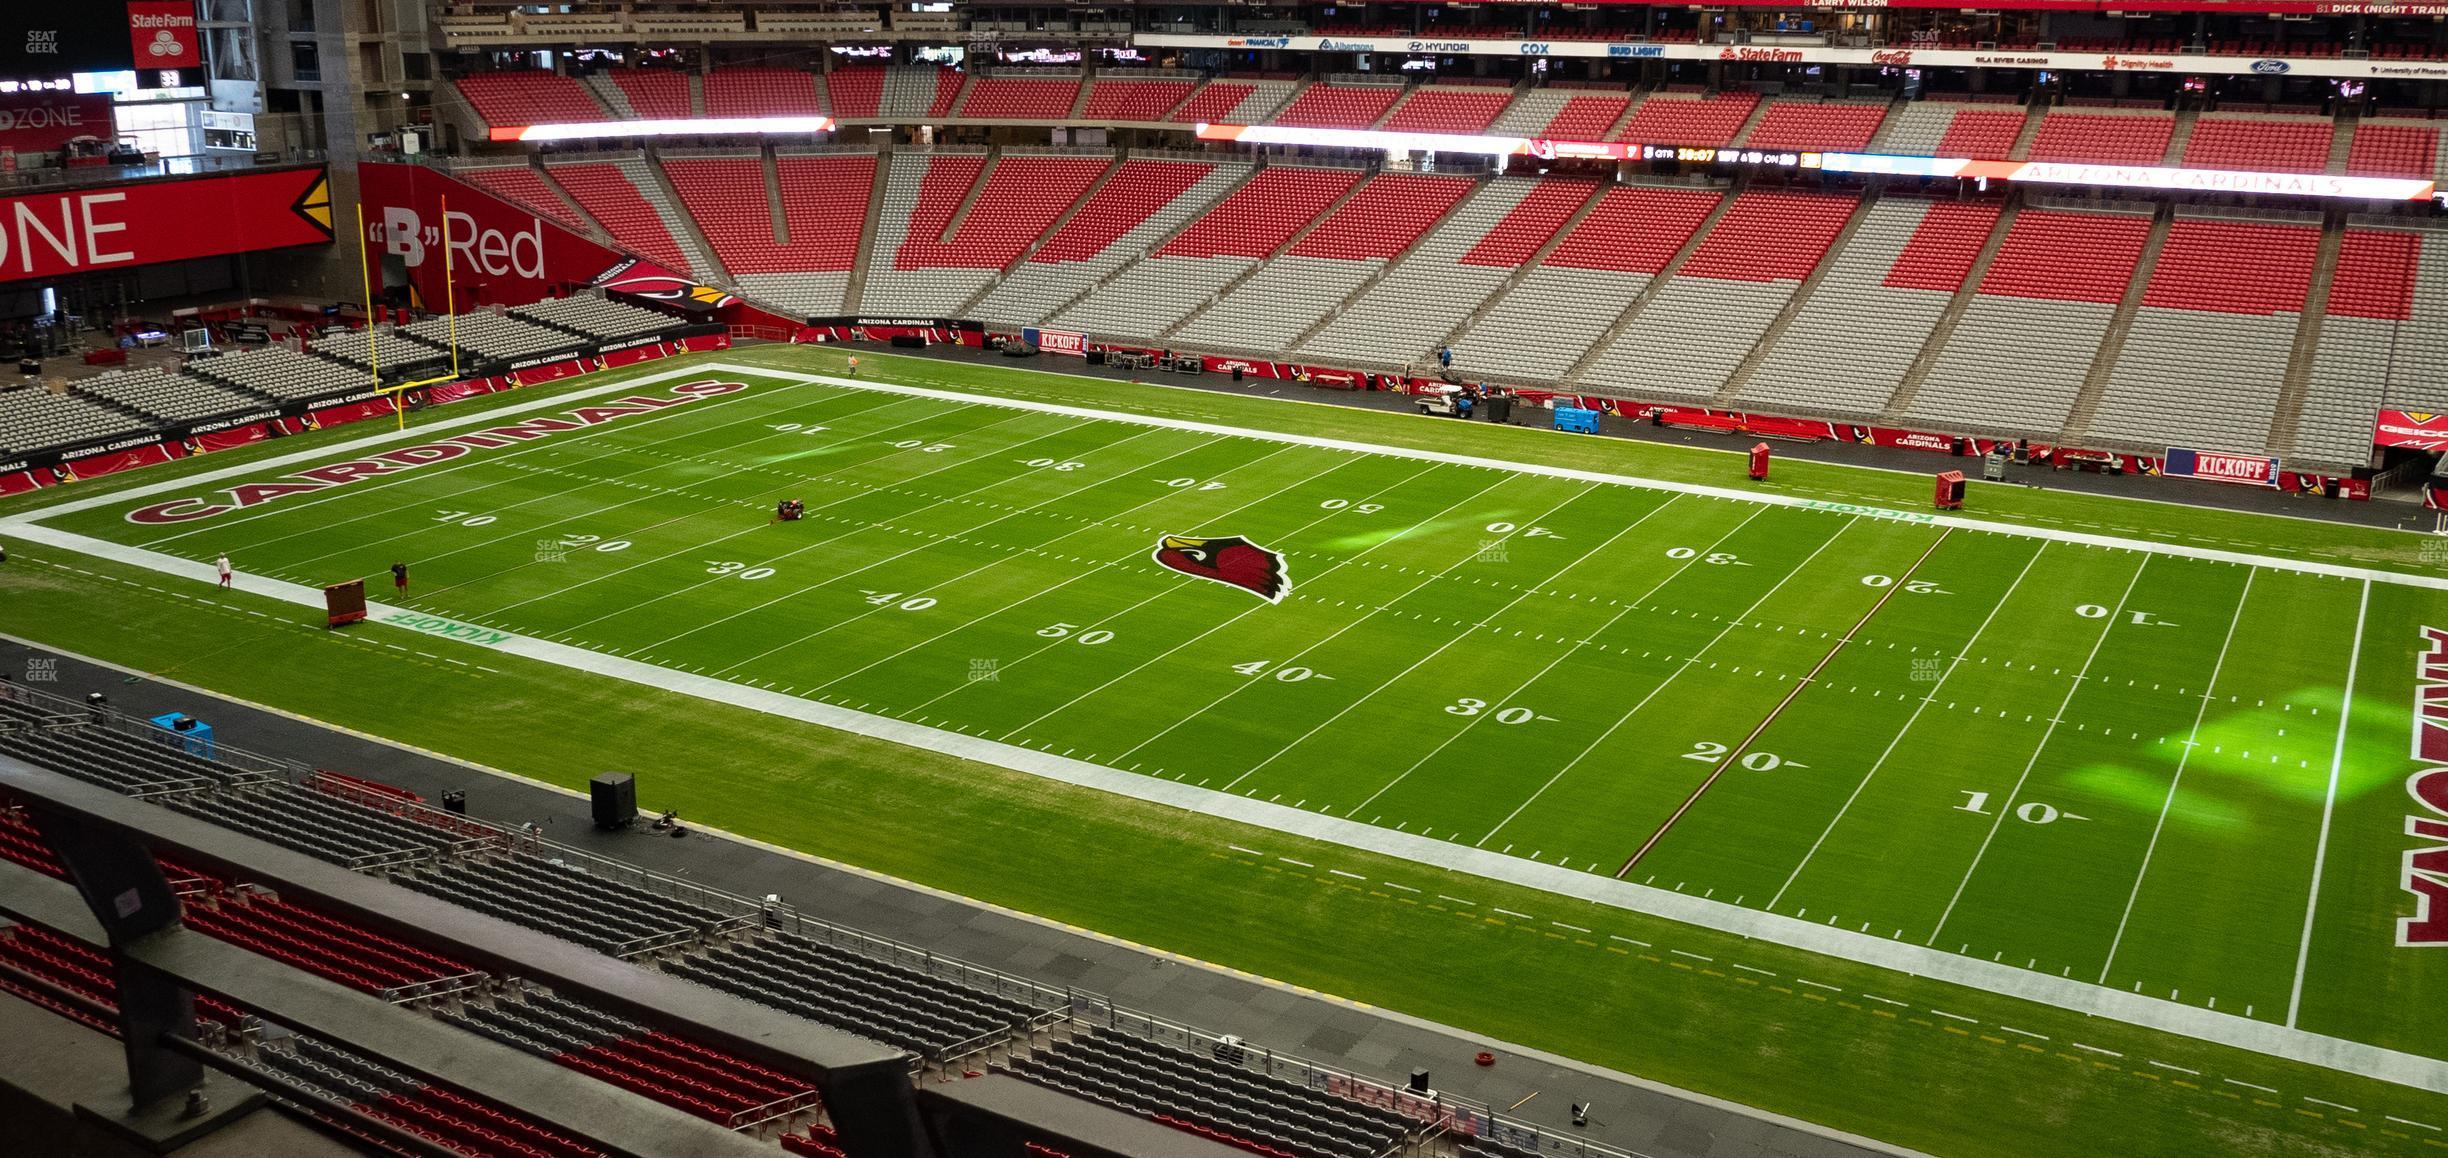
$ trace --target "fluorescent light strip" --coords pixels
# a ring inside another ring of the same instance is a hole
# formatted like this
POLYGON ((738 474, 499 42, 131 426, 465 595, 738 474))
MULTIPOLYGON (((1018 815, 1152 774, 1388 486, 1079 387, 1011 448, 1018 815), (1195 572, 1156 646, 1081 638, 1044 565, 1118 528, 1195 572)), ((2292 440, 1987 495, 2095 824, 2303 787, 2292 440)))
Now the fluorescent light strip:
POLYGON ((491 140, 540 142, 651 137, 717 135, 773 135, 821 133, 835 129, 835 119, 824 116, 647 119, 494 127, 487 133, 491 140))

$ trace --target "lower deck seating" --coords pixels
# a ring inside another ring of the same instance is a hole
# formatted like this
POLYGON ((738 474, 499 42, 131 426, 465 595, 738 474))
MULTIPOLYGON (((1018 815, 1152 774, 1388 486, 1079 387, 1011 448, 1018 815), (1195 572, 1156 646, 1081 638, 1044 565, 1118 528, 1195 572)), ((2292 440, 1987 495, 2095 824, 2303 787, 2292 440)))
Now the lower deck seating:
POLYGON ((1170 1046, 1113 1031, 1077 1035, 1011 1061, 1010 1072, 1026 1080, 1099 1100, 1125 1110, 1233 1143, 1302 1158, 1380 1158, 1402 1143, 1414 1124, 1399 1114, 1170 1046))
POLYGON ((665 964, 667 972, 872 1039, 931 1056, 940 1056, 950 1047, 1009 1030, 1041 1011, 1023 1003, 796 934, 783 934, 751 941, 737 942, 665 964))

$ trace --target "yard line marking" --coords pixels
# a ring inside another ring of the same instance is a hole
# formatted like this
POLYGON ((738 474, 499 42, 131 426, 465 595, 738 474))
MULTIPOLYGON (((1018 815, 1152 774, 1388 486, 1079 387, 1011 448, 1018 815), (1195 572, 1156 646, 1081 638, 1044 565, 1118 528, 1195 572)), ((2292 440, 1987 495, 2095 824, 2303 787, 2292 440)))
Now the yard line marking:
POLYGON ((1714 963, 1714 958, 1677 949, 1669 949, 1671 954, 1687 957, 1706 962, 1714 963))
POLYGON ((1548 922, 1553 926, 1585 934, 1592 933, 1590 929, 1577 926, 1558 921, 1552 921, 1548 922))
POLYGON ((2405 1119, 2391 1115, 2384 1115, 2386 1120, 2406 1125, 2433 1131, 2440 1131, 2441 1127, 2428 1123, 2405 1119))
MULTIPOLYGON (((486 612, 498 616, 530 603, 564 596, 567 592, 695 552, 765 529, 766 524, 753 524, 738 531, 653 556, 562 588, 545 592, 486 612)), ((967 455, 894 484, 902 485, 986 461, 993 457, 1080 429, 1084 423, 1028 437, 1008 447, 996 447, 967 455)), ((723 576, 711 576, 637 602, 623 605, 570 627, 576 630, 663 600, 696 592, 711 584, 725 580, 723 576)), ((761 559, 758 565, 767 566, 872 528, 861 524, 844 530, 780 555, 761 559)), ((905 518, 1010 480, 1010 475, 972 487, 909 512, 905 518)), ((871 493, 861 491, 810 508, 813 514, 871 497, 871 493)), ((649 650, 661 647, 685 635, 727 621, 732 615, 644 645, 649 650)), ((924 454, 913 448, 884 456, 866 466, 905 454, 924 454)), ((987 431, 1003 424, 1000 420, 967 433, 987 431)))
POLYGON ((1460 899, 1441 894, 1438 894, 1438 899, 1465 906, 1476 907, 1477 902, 1460 899))
POLYGON ((1277 860, 1305 868, 1315 868, 1313 864, 1288 857, 1278 856, 1277 860))
POLYGON ((1973 1018, 1933 1008, 1929 1012, 1937 1016, 1971 1024, 1980 1024, 1977 1020, 1973 1018))
MULTIPOLYGON (((1994 839, 2005 817, 2011 813, 2023 789, 2058 725, 2051 723, 2044 731, 1998 813, 1925 944, 1934 945, 1994 839)), ((2124 608, 2152 556, 2145 554, 2109 616, 2103 618, 2101 630, 2061 703, 2052 715, 2062 716, 2076 694, 2083 687, 2090 666, 2102 649, 2117 620, 2123 617, 2124 608)))
MULTIPOLYGON (((1778 976, 1774 972, 1737 963, 1729 963, 1736 969, 1771 977, 1778 976)), ((1876 1000, 1887 1000, 1880 998, 1872 998, 1876 1000)), ((1890 1002, 1890 1004, 1902 1004, 1900 1003, 1890 1002)))
MULTIPOLYGON (((1472 635, 1549 584, 1554 583, 1672 504, 1682 496, 1669 496, 1665 503, 1659 503, 1539 583, 1525 587, 1519 595, 1396 675, 1249 770, 1252 774, 1366 702, 1402 681, 1423 665, 1472 635)), ((1471 717, 1457 730, 1345 814, 1347 818, 1395 787, 1447 748, 1497 713, 1484 711, 1471 717)), ((1580 650, 1577 642, 1504 696, 1492 702, 1502 704, 1520 695, 1540 678, 1580 650)), ((1632 609, 1629 605, 1618 610, 1593 636, 1604 632, 1632 609)))
POLYGON ((2200 1071, 2147 1058, 2147 1063, 2151 1066, 2187 1074, 2193 1076, 2201 1076, 2200 1071))
POLYGON ((1492 910, 1495 912, 1525 920, 1529 920, 1536 919, 1527 914, 1521 913, 1499 907, 1492 910))
POLYGON ((1741 742, 1729 749, 1679 806, 1664 821, 1619 868, 1615 875, 1619 880, 1630 872, 1664 837, 1722 775, 1764 733, 1887 603, 1953 533, 1953 527, 1944 528, 1917 559, 1892 581, 1872 604, 1802 678, 1796 680, 1789 691, 1741 742))
MULTIPOLYGON (((1592 753, 1686 670, 1699 654, 1707 652, 1734 630, 1731 622, 1705 645, 1673 669, 1626 712, 1561 767, 1509 814, 1488 830, 1472 847, 1481 847, 1592 753)), ((1633 605, 1640 604, 1745 528, 1767 508, 1754 511, 1722 534, 1705 550, 1697 552, 1633 601, 1633 605)), ((1736 618, 1737 623, 1757 610, 1783 584, 1782 580, 1736 618)), ((1819 553, 1815 551, 1802 562, 1806 564, 1819 553)), ((1826 542, 1832 542, 1836 536, 1832 534, 1826 542)), ((1823 542, 1820 551, 1828 544, 1823 542)))
MULTIPOLYGON (((985 623, 1024 605, 1100 573, 1097 567, 1086 567, 1060 582, 1030 591, 1020 598, 991 611, 985 612, 911 644, 834 678, 820 687, 828 687, 861 674, 875 667, 907 654, 936 644, 964 630, 985 623)), ((1273 500, 1293 487, 1306 486, 1356 460, 1346 459, 1329 464, 1325 469, 1298 482, 1270 493, 1257 496, 1226 512, 1205 521, 1213 523, 1228 519, 1253 506, 1273 500)), ((1222 478, 1271 460, 1278 455, 1295 449, 1287 446, 1254 459, 1215 472, 1213 477, 1222 478)), ((1181 497, 1185 492, 1168 490, 1117 514, 1125 514, 1173 498, 1181 497)), ((1125 555, 1112 559, 1095 561, 1104 566, 1121 565, 1146 553, 1146 546, 1137 546, 1125 555)), ((1065 533, 1048 543, 1110 524, 1110 520, 1101 520, 1065 533)), ((1062 642, 1060 637, 1052 643, 1043 645, 1014 661, 1014 665, 1062 642)), ((974 574, 980 568, 943 582, 930 585, 929 590, 936 590, 974 574)), ((1222 444, 1222 440, 1213 440, 1192 449, 1204 449, 1222 444)), ((1083 493, 1092 487, 1082 487, 1070 493, 1070 497, 1083 493)), ((1118 618, 1120 613, 1106 615, 1100 622, 1118 618)), ((1143 600, 1124 611, 1134 610, 1148 601, 1143 600)), ((934 702, 932 698, 918 706, 923 707, 934 702)), ((1175 455, 1157 462, 1168 461, 1175 455)), ((1133 469, 1145 470, 1146 466, 1133 469)))
POLYGON ((1926 696, 1922 698, 1903 726, 1892 739, 1785 880, 1766 907, 1772 911, 1865 790, 1868 784, 1898 748, 1903 738, 1910 733, 1927 707, 1943 689, 1947 681, 1965 661, 1965 654, 1974 650, 2000 611, 2031 572, 2049 544, 2043 542, 1987 614, 1926 696))
POLYGON ((2309 1102, 2330 1107, 2348 1112, 2357 1113, 2363 1112, 2358 1108, 2311 1096, 2304 1096, 2303 1100, 2309 1102))
MULTIPOLYGON (((1085 626, 1084 630, 1092 630, 1113 622, 1156 601, 1178 592, 1190 589, 1188 584, 1162 585, 1151 594, 1121 609, 1107 613, 1085 626)), ((1363 501, 1372 500, 1408 486, 1437 469, 1436 464, 1428 464, 1409 476, 1371 492, 1363 501)), ((1002 670, 1007 671, 1062 644, 1063 639, 1052 640, 1021 656, 1010 664, 1002 665, 1002 670)), ((975 685, 967 680, 954 684, 918 705, 923 708, 975 685)), ((1297 536, 1333 518, 1337 512, 1328 512, 1319 515, 1288 533, 1297 536)), ((1335 464, 1297 485, 1304 485, 1330 474, 1351 462, 1359 461, 1358 456, 1335 464)), ((1236 514, 1257 502, 1273 500, 1282 492, 1273 492, 1234 509, 1226 515, 1236 514)), ((1332 572, 1336 567, 1329 567, 1321 576, 1332 572)), ((1355 556, 1343 562, 1350 563, 1358 560, 1355 556)), ((1361 563, 1363 567, 1374 563, 1361 563)))
POLYGON ((2338 788, 2342 774, 2344 748, 2372 583, 2366 579, 2361 592, 2337 728, 2307 900, 2306 911, 2284 1025, 2295 1028, 2300 1009, 2307 966, 2338 788))
POLYGON ((1251 855, 1264 855, 1256 850, 1248 849, 1237 845, 1229 844, 1226 846, 1233 851, 1251 855))
POLYGON ((1820 983, 1796 977, 1795 981, 1800 984, 1834 992, 1842 992, 1841 987, 1820 983))
POLYGON ((2071 1043, 2073 1048, 2122 1059, 2125 1055, 2119 1052, 2081 1043, 2071 1043))
MULTIPOLYGON (((1156 495, 1116 513, 1107 520, 1065 530, 1035 547, 1003 552, 988 562, 927 586, 929 592, 940 590, 983 572, 1025 556, 1029 553, 1092 529, 1169 497, 1169 493, 1156 495)), ((939 541, 923 543, 876 561, 824 579, 814 584, 780 595, 715 622, 719 623, 749 613, 762 610, 823 587, 829 586, 849 577, 941 545, 939 541)), ((720 670, 725 672, 735 670, 765 657, 787 649, 885 610, 884 606, 876 605, 857 612, 846 618, 816 629, 794 639, 737 661, 720 670)), ((1082 486, 1067 490, 1025 507, 1013 509, 959 533, 962 537, 1053 503, 1076 497, 1095 486, 1082 486)), ((1131 469, 1144 470, 1214 444, 1212 440, 1167 455, 1152 462, 1131 469)), ((1085 453, 1100 453, 1111 450, 1138 437, 1133 435, 1085 453)), ((1095 573, 1096 568, 1087 568, 1074 575, 1074 579, 1095 573)), ((908 513, 914 515, 941 504, 940 502, 908 513)), ((1015 475, 1001 481, 1011 481, 1025 476, 1015 475)), ((690 629, 684 636, 700 629, 690 629)), ((1119 478, 1102 481, 1119 481, 1119 478)))
MULTIPOLYGON (((463 428, 510 424, 516 416, 539 410, 567 410, 574 404, 613 393, 635 392, 639 386, 693 374, 718 377, 720 372, 709 366, 696 368, 685 367, 597 387, 548 396, 531 402, 425 425, 413 430, 395 430, 329 446, 134 488, 28 512, 20 518, 47 517, 196 486, 240 474, 270 474, 274 468, 304 462, 339 462, 355 456, 357 448, 398 442, 440 440, 463 428)), ((297 510, 350 494, 376 491, 413 479, 438 477, 481 462, 500 462, 551 446, 567 448, 598 432, 637 428, 637 424, 609 424, 559 433, 558 437, 527 442, 506 454, 467 456, 455 464, 404 472, 374 482, 341 487, 291 503, 265 505, 256 510, 142 543, 147 549, 205 531, 220 532, 282 512, 297 510)), ((751 392, 743 391, 701 407, 674 407, 701 413, 730 402, 770 398, 781 391, 751 392)), ((660 414, 639 416, 650 426, 660 414)))
POLYGON ((2230 1078, 2222 1079, 2225 1083, 2274 1095, 2280 1092, 2272 1088, 2230 1078))
MULTIPOLYGON (((1251 607, 1219 621, 1210 627, 1151 657, 1100 684, 1012 729, 998 739, 1006 740, 1134 675, 1152 665, 1272 604, 1255 603, 1251 607)), ((1427 525, 1500 485, 1506 480, 1500 477, 1490 481, 1487 485, 1460 498, 1428 519, 1419 521, 1363 549, 1361 555, 1398 540, 1421 527, 1427 525)), ((1311 584, 1358 559, 1358 554, 1333 565, 1310 579, 1311 584)), ((1124 759, 1145 745, 1145 741, 1118 755, 1117 760, 1124 759)), ((1408 485, 1409 479, 1400 484, 1381 489, 1377 494, 1383 494, 1397 486, 1408 485)), ((1424 470, 1411 478, 1422 477, 1428 472, 1424 470)), ((1177 728, 1187 717, 1171 726, 1177 728)), ((1230 789, 1229 784, 1217 791, 1230 789)))
POLYGON ((1609 935, 1609 940, 1616 941, 1646 948, 1653 947, 1650 943, 1631 938, 1614 935, 1609 935))
MULTIPOLYGON (((787 405, 772 412, 764 412, 711 427, 696 427, 671 436, 634 445, 622 445, 582 458, 575 465, 588 465, 626 453, 644 453, 658 460, 599 480, 603 484, 626 486, 635 476, 691 461, 685 457, 671 458, 655 455, 652 448, 778 417, 787 405)), ((246 550, 259 550, 270 544, 397 512, 397 504, 383 504, 363 515, 315 526, 291 534, 247 543, 246 550)), ((304 559, 290 561, 291 567, 300 567, 339 555, 364 550, 443 528, 440 524, 426 524, 409 531, 304 559)), ((420 564, 425 565, 449 556, 503 542, 513 537, 534 532, 511 527, 496 535, 434 555, 419 553, 420 564)), ((553 520, 544 524, 547 528, 591 518, 657 497, 652 491, 633 498, 567 518, 553 520)), ((513 475, 495 482, 452 492, 429 501, 456 504, 479 492, 521 480, 521 476, 513 475)), ((572 491, 564 489, 484 511, 495 515, 539 503, 567 497, 572 491)), ((726 445, 726 450, 771 438, 793 437, 785 431, 745 437, 742 442, 726 445)), ((515 471, 525 464, 511 463, 521 452, 506 455, 495 455, 484 461, 508 465, 515 471)), ((869 407, 833 417, 837 420, 888 410, 894 403, 885 406, 869 407)), ((757 468, 742 466, 701 482, 713 482, 728 479, 757 468)), ((919 422, 928 421, 931 416, 923 414, 908 421, 883 428, 875 433, 880 434, 919 422)), ((773 393, 758 395, 744 392, 733 397, 739 400, 755 397, 766 399, 776 397, 773 393)), ((554 444, 547 441, 528 444, 528 448, 542 450, 554 444)), ((560 468, 544 468, 551 473, 563 473, 560 468)), ((474 466, 478 462, 466 461, 459 465, 474 466)), ((838 440, 827 439, 827 445, 837 444, 838 440)), ((577 476, 595 482, 594 476, 577 476)), ((334 494, 326 497, 339 498, 346 494, 334 494)))
MULTIPOLYGON (((1466 555, 1417 583, 1401 594, 1320 638, 1304 644, 1301 648, 1279 664, 1277 668, 1293 665, 1342 635, 1370 621, 1397 602, 1443 578, 1455 570, 1483 556, 1488 546, 1483 542, 1466 555)), ((1253 681, 1237 684, 1205 705, 1183 716, 1156 733, 1134 745, 1125 756, 1158 741, 1175 730, 1203 716, 1257 683, 1253 681)), ((1222 787, 1228 791, 1269 762, 1302 742, 1368 698, 1364 695, 1259 764, 1243 771, 1222 787)), ((1578 491, 1558 502, 1538 518, 1544 521, 1597 488, 1590 486, 1578 491)), ((1496 539, 1498 543, 1509 542, 1518 532, 1509 532, 1496 539)), ((1406 675, 1429 657, 1424 657, 1401 674, 1406 675)), ((1520 526, 1526 528, 1535 524, 1525 520, 1520 526)), ((1484 627, 1487 621, 1483 619, 1476 627, 1484 627)), ((1504 480, 1500 478, 1495 485, 1500 485, 1504 480)), ((1235 616, 1229 623, 1237 620, 1240 616, 1235 616)))
POLYGON ((1334 875, 1359 880, 1366 880, 1365 875, 1338 869, 1329 869, 1328 872, 1334 875))
POLYGON ((1997 1027, 2002 1031, 2043 1041, 2050 1040, 2047 1036, 2007 1026, 2001 1025, 1997 1027))
POLYGON ((1422 891, 1414 887, 1399 884, 1389 881, 1380 881, 1379 883, 1387 887, 1396 889, 1407 892, 1416 893, 1422 891))
MULTIPOLYGON (((2100 973, 2100 982, 2105 985, 2145 879, 2190 757, 2195 750, 2212 701, 2205 695, 2200 704, 2187 742, 2182 748, 2140 866, 2100 973)), ((2248 571, 2237 604, 2208 678, 2208 687, 2214 688, 2247 603, 2256 571, 2248 571)))

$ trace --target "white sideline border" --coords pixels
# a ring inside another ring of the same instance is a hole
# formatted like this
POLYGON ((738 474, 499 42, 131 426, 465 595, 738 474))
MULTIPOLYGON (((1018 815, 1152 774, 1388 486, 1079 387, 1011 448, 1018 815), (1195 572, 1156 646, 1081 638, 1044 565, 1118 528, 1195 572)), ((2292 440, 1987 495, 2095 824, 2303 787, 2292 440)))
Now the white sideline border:
MULTIPOLYGON (((475 634, 501 638, 474 644, 495 652, 829 728, 1195 813, 1757 940, 2436 1093, 2448 1094, 2448 1062, 1858 933, 1123 771, 1060 756, 470 624, 475 634)), ((400 431, 37 510, 0 520, 22 539, 203 583, 218 583, 213 565, 43 526, 38 519, 155 494, 465 426, 684 375, 730 373, 1349 451, 1881 518, 1903 518, 1934 525, 2445 590, 2447 579, 1942 516, 1923 516, 1720 488, 1013 399, 721 363, 683 368, 409 431, 400 431)), ((251 594, 310 609, 323 607, 318 588, 242 573, 235 586, 251 594)), ((370 601, 368 622, 381 624, 395 615, 433 626, 461 624, 448 618, 370 601)), ((410 631, 471 643, 454 635, 410 627, 410 631)))

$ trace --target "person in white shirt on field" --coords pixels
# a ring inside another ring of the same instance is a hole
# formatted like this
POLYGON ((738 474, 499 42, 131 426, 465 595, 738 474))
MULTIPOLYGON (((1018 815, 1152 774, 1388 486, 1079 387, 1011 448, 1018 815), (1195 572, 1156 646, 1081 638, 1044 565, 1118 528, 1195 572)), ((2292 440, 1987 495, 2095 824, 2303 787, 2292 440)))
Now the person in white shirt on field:
POLYGON ((233 583, 233 573, 230 561, 225 553, 219 556, 217 560, 218 576, 218 585, 223 588, 231 588, 233 583))

